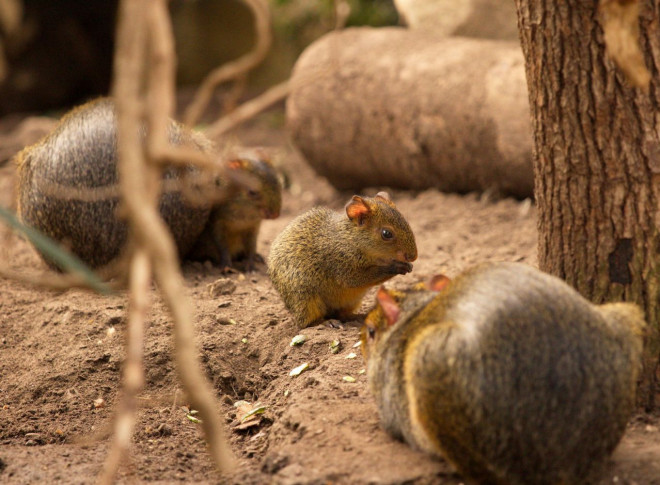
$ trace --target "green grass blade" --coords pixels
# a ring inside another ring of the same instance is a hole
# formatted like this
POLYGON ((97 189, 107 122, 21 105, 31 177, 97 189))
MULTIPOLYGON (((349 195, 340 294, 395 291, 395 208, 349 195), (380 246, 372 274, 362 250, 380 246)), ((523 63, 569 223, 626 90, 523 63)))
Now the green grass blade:
POLYGON ((66 272, 78 274, 83 278, 85 283, 92 289, 102 294, 109 294, 112 292, 109 286, 102 282, 100 278, 87 266, 78 258, 60 247, 55 241, 33 228, 25 225, 19 221, 17 217, 11 212, 0 205, 0 218, 4 219, 9 226, 23 234, 42 254, 62 268, 66 272))

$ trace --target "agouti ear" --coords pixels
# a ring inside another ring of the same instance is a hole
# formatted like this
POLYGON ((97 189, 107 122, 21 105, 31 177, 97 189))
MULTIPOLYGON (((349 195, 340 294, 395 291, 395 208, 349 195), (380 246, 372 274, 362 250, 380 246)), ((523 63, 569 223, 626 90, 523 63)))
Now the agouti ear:
POLYGON ((377 296, 377 300, 382 309, 389 327, 390 326, 397 322, 401 312, 399 305, 385 288, 381 286, 378 291, 377 296))
POLYGON ((364 224, 371 211, 370 207, 366 203, 363 198, 355 194, 347 204, 345 208, 348 216, 351 220, 356 222, 360 226, 364 224))
POLYGON ((228 161, 227 166, 229 169, 234 170, 238 170, 242 168, 243 164, 242 160, 238 159, 236 159, 228 161))
POLYGON ((387 192, 383 191, 380 191, 375 195, 374 199, 379 199, 384 202, 388 205, 392 207, 396 207, 390 196, 387 192))
POLYGON ((433 276, 429 281, 428 286, 431 291, 438 292, 442 291, 449 284, 451 280, 446 276, 442 274, 438 274, 433 276))

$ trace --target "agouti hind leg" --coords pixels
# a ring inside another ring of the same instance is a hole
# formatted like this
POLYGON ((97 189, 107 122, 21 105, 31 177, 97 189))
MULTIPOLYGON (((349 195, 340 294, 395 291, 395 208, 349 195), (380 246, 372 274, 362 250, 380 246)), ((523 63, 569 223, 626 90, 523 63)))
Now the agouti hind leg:
POLYGON ((321 322, 325 318, 327 309, 325 304, 319 296, 315 295, 299 305, 299 308, 294 308, 293 312, 296 316, 299 327, 303 328, 308 327, 321 322))

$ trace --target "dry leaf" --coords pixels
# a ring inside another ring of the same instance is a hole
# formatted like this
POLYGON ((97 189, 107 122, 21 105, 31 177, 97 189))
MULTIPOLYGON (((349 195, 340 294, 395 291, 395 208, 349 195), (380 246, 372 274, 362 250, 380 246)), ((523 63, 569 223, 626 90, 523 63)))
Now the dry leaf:
POLYGON ((291 370, 289 374, 291 376, 297 376, 307 369, 308 369, 309 365, 308 363, 304 363, 299 366, 291 370))

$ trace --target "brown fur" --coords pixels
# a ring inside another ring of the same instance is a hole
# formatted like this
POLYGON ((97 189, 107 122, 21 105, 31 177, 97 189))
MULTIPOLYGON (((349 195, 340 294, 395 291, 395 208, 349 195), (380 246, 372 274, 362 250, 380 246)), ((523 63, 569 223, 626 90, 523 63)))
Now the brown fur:
MULTIPOLYGON (((91 267, 112 266, 125 251, 127 239, 127 225, 118 215, 119 199, 114 195, 90 201, 68 196, 77 189, 106 189, 118 186, 115 106, 111 99, 103 98, 76 108, 64 116, 54 131, 37 143, 22 150, 15 158, 19 174, 18 197, 18 213, 24 222, 64 245, 91 267)), ((230 257, 221 260, 230 266, 232 257, 242 254, 254 259, 254 246, 260 222, 252 213, 250 232, 240 249, 238 242, 228 242, 235 234, 229 234, 233 229, 229 220, 239 205, 250 205, 241 198, 243 193, 240 187, 235 195, 232 187, 232 199, 219 205, 189 201, 180 190, 164 190, 159 201, 159 211, 171 231, 181 257, 187 256, 207 226, 212 225, 215 229, 211 243, 219 253, 228 253, 230 257)), ((206 137, 172 121, 168 127, 169 142, 176 146, 183 146, 215 155, 215 147, 206 137)), ((238 168, 254 175, 265 186, 274 193, 271 182, 273 169, 261 179, 262 171, 256 169, 258 161, 244 161, 238 168)), ((164 179, 181 181, 199 173, 193 166, 189 168, 172 168, 165 172, 164 179)), ((263 217, 276 217, 279 213, 280 196, 277 184, 277 196, 267 193, 274 204, 266 215, 261 209, 265 204, 260 200, 253 204, 263 217)), ((229 180, 219 180, 220 189, 225 190, 232 184, 229 180)), ((235 230, 243 233, 243 228, 235 230)))
POLYGON ((273 283, 300 327, 306 327, 325 317, 348 318, 358 307, 368 288, 385 281, 398 274, 403 274, 413 270, 410 262, 416 260, 417 252, 414 236, 408 224, 385 192, 381 192, 374 197, 353 196, 346 207, 346 216, 324 208, 315 208, 293 220, 273 242, 268 262, 269 274, 273 283), (382 230, 388 231, 393 237, 389 240, 383 240, 382 230))
POLYGON ((632 411, 642 348, 643 315, 636 305, 623 303, 593 306, 562 281, 520 263, 483 264, 465 272, 438 293, 427 291, 379 294, 379 301, 388 298, 399 305, 398 322, 388 326, 389 301, 370 312, 362 333, 363 351, 368 364, 368 380, 386 430, 422 450, 449 458, 465 477, 477 483, 510 484, 583 484, 595 477, 621 438, 632 411))

